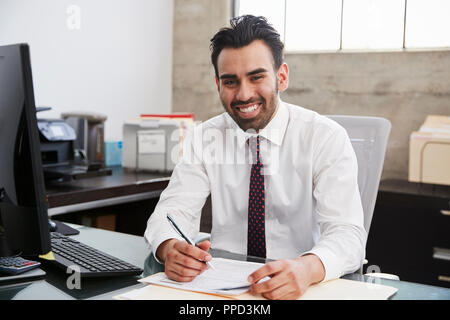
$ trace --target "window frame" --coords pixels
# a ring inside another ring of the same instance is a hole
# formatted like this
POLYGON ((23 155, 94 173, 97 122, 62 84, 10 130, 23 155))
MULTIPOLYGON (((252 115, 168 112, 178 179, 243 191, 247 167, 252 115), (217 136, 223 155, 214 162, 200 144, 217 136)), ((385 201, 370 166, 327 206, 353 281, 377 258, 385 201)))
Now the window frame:
MULTIPOLYGON (((383 52, 394 51, 417 50, 445 50, 449 48, 445 46, 439 46, 419 48, 410 48, 406 47, 406 37, 407 15, 408 0, 403 0, 405 3, 403 17, 403 39, 401 48, 383 49, 371 49, 367 48, 357 49, 346 49, 342 47, 343 32, 344 10, 344 1, 346 0, 341 0, 341 19, 340 30, 339 49, 335 50, 316 50, 306 51, 290 50, 285 53, 296 53, 316 51, 321 52, 347 52, 364 51, 369 52, 378 51, 383 52)), ((239 13, 240 0, 232 0, 232 17, 236 17, 239 13)), ((285 44, 286 32, 286 20, 287 4, 287 0, 275 0, 278 1, 284 1, 284 15, 283 19, 284 23, 283 38, 282 40, 285 44)))

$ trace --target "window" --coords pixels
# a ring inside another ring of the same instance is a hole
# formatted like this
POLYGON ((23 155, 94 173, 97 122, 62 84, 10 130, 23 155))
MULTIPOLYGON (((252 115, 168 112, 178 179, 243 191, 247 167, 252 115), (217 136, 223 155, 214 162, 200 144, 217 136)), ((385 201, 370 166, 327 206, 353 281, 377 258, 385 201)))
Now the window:
POLYGON ((403 47, 403 41, 405 2, 404 0, 344 0, 343 7, 342 48, 349 49, 398 49, 403 47))
POLYGON ((405 46, 410 48, 431 47, 450 47, 450 1, 446 0, 407 0, 407 10, 405 46))
POLYGON ((286 50, 290 51, 299 50, 338 50, 340 46, 341 10, 341 0, 317 0, 313 1, 307 0, 286 0, 286 19, 285 42, 286 50))
POLYGON ((273 0, 247 0, 239 2, 239 15, 251 14, 257 16, 265 16, 268 20, 278 32, 283 40, 284 39, 284 35, 285 5, 285 1, 273 0))
POLYGON ((359 49, 380 50, 412 48, 450 47, 450 1, 446 0, 234 0, 234 12, 238 15, 249 14, 265 16, 268 20, 279 32, 287 51, 335 51, 345 49, 359 49))

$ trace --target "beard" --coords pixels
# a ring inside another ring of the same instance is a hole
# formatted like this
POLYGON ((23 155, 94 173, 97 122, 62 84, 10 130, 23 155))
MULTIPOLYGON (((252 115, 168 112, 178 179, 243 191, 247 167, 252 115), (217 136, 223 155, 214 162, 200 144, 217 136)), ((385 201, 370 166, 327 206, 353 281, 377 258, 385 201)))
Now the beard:
POLYGON ((229 106, 221 99, 221 102, 224 108, 240 128, 244 131, 249 131, 249 130, 258 132, 265 127, 270 121, 274 115, 277 109, 278 105, 278 86, 276 86, 274 91, 270 95, 267 99, 259 95, 250 99, 246 101, 235 100, 231 102, 229 106), (257 116, 253 118, 249 119, 245 119, 240 117, 237 113, 235 107, 237 105, 241 105, 250 104, 253 103, 261 103, 261 109, 257 116))

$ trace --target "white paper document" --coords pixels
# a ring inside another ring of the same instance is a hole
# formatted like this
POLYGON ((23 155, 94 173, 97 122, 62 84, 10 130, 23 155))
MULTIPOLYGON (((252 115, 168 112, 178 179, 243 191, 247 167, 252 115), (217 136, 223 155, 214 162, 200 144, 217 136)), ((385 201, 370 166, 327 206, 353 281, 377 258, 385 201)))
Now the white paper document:
MULTIPOLYGON (((263 266, 263 264, 251 262, 232 260, 220 258, 213 258, 212 263, 216 270, 208 269, 198 276, 191 282, 179 282, 171 280, 162 272, 150 276, 139 280, 139 281, 150 285, 114 297, 114 299, 139 300, 175 299, 223 299, 228 297, 228 299, 242 299, 246 300, 257 299, 265 299, 260 295, 254 295, 248 292, 250 285, 247 280, 248 276, 256 270, 263 266)), ((364 282, 342 279, 336 279, 313 285, 298 299, 303 300, 315 299, 326 300, 361 299, 366 300, 387 299, 397 292, 396 288, 376 283, 364 282)), ((270 279, 266 277, 259 282, 270 279)))
MULTIPOLYGON (((163 273, 158 274, 139 280, 141 282, 166 286, 187 290, 220 294, 235 295, 241 294, 249 289, 250 284, 247 280, 248 276, 256 270, 263 266, 263 264, 259 263, 218 258, 213 258, 211 262, 214 266, 216 270, 208 269, 198 276, 191 282, 179 282, 171 280, 163 273)), ((268 280, 269 278, 260 280, 263 281, 268 280)))
MULTIPOLYGON (((342 279, 336 279, 310 286, 304 295, 300 296, 299 300, 370 300, 382 300, 387 299, 396 293, 397 289, 393 287, 374 283, 357 281, 342 279)), ((142 288, 129 291, 113 297, 115 300, 204 300, 233 299, 244 300, 265 299, 260 295, 254 295, 248 292, 238 295, 220 295, 208 293, 202 293, 195 291, 179 290, 166 286, 150 284, 142 288)))

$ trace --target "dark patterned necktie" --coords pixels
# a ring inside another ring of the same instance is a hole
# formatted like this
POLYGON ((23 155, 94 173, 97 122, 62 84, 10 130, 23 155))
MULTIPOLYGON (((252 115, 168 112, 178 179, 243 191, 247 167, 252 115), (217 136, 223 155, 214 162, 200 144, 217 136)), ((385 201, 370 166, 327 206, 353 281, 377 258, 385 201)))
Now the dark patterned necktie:
POLYGON ((249 195, 248 218, 248 232, 247 255, 262 257, 266 257, 265 225, 265 201, 264 178, 261 171, 263 167, 260 160, 260 141, 259 136, 249 138, 248 142, 253 159, 253 163, 251 169, 249 195))

